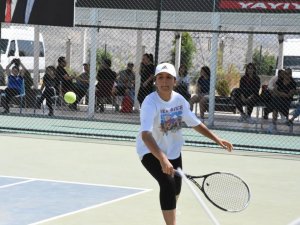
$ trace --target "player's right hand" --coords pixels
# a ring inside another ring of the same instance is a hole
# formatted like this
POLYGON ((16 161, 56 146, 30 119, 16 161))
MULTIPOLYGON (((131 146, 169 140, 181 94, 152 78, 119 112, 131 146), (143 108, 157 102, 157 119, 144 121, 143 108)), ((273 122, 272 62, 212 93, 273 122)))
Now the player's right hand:
POLYGON ((174 170, 173 166, 170 162, 165 156, 160 162, 162 169, 163 173, 173 176, 174 172, 174 170))

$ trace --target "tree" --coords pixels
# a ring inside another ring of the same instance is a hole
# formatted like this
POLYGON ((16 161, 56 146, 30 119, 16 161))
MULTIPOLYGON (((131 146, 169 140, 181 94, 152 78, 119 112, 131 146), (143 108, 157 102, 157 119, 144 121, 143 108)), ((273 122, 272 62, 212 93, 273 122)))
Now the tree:
POLYGON ((265 53, 261 53, 259 49, 257 47, 255 50, 254 48, 253 58, 253 62, 256 66, 257 67, 258 75, 273 75, 273 68, 275 68, 276 64, 276 57, 267 51, 265 53))
MULTIPOLYGON (((96 70, 98 71, 101 65, 101 64, 104 59, 108 59, 112 60, 112 55, 109 51, 108 53, 105 49, 97 49, 96 54, 96 70)), ((88 58, 90 58, 90 49, 88 52, 89 57, 88 55, 88 58)))
POLYGON ((108 59, 112 60, 112 54, 108 52, 105 50, 101 49, 97 49, 96 54, 96 61, 97 65, 96 63, 97 67, 96 65, 97 71, 100 68, 101 64, 104 59, 108 59))
MULTIPOLYGON (((185 64, 188 70, 192 67, 192 63, 193 57, 196 51, 196 47, 191 36, 188 32, 184 32, 182 33, 181 44, 181 57, 180 64, 185 64)), ((176 34, 173 41, 173 48, 171 51, 171 55, 172 59, 171 60, 174 65, 175 63, 175 50, 176 38, 176 34)))
POLYGON ((223 54, 219 48, 218 53, 217 72, 216 90, 219 95, 222 96, 229 96, 230 93, 233 88, 237 87, 238 84, 240 79, 240 75, 239 71, 235 65, 233 64, 229 64, 226 71, 223 66, 223 54))

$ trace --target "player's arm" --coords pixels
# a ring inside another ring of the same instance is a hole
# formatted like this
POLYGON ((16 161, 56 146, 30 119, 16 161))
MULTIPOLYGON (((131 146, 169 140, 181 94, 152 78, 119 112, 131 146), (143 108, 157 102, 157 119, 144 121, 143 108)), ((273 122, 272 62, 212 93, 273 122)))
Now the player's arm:
POLYGON ((229 142, 225 140, 221 139, 212 132, 202 123, 192 128, 194 129, 198 132, 205 136, 206 137, 212 140, 225 149, 230 152, 233 150, 233 145, 229 142))
POLYGON ((172 175, 174 170, 172 165, 165 154, 163 152, 159 147, 157 144, 150 131, 142 131, 142 135, 141 133, 142 139, 143 141, 152 154, 158 159, 161 165, 163 172, 167 174, 172 175))
POLYGON ((14 58, 6 67, 5 71, 7 76, 11 75, 10 74, 10 68, 13 63, 14 65, 14 60, 15 62, 14 58))

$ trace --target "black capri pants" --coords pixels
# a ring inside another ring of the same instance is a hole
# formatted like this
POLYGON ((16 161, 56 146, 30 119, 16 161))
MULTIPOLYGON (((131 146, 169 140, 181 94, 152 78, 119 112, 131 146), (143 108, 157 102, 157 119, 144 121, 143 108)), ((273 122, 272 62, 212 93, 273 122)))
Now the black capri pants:
MULTIPOLYGON (((163 173, 159 160, 152 154, 150 153, 143 156, 142 163, 144 166, 148 171, 157 181, 160 187, 160 201, 161 209, 164 210, 171 210, 176 209, 176 196, 180 194, 181 189, 182 181, 181 177, 177 176, 173 177, 164 173, 163 173)), ((173 165, 174 169, 177 169, 178 167, 182 168, 182 160, 181 155, 177 159, 171 160, 169 160, 172 165, 173 165)))

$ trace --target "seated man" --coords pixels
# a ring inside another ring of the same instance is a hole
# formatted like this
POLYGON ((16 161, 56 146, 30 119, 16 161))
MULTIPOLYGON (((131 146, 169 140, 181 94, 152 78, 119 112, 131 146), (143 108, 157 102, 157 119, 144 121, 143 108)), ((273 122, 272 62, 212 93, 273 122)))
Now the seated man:
POLYGON ((89 88, 90 70, 90 66, 88 63, 84 63, 83 65, 84 71, 83 73, 79 75, 76 79, 76 83, 74 84, 74 88, 76 96, 76 101, 72 104, 71 108, 75 110, 77 110, 77 106, 78 104, 85 95, 86 95, 89 88))
POLYGON ((176 82, 176 87, 175 85, 174 91, 178 92, 180 94, 188 101, 190 101, 191 96, 189 90, 190 81, 188 73, 187 68, 183 63, 181 66, 180 64, 178 75, 176 82))
POLYGON ((20 71, 19 66, 23 67, 21 68, 25 70, 26 70, 25 66, 23 65, 19 59, 14 59, 7 65, 6 69, 6 73, 8 77, 8 84, 6 89, 4 90, 5 96, 3 101, 2 104, 5 110, 4 111, 5 114, 9 113, 9 104, 13 97, 22 94, 22 89, 26 88, 24 86, 24 81, 23 74, 20 74, 20 71), (12 68, 10 71, 10 67, 14 64, 15 64, 12 68))
POLYGON ((245 75, 241 78, 240 83, 240 87, 236 89, 234 93, 232 94, 235 104, 241 115, 240 119, 238 120, 241 122, 248 121, 246 122, 251 123, 255 122, 251 119, 251 115, 253 110, 254 105, 256 104, 259 99, 260 81, 260 79, 257 74, 255 65, 251 63, 249 63, 246 67, 245 75), (245 113, 243 109, 243 106, 247 106, 247 112, 245 113))
MULTIPOLYGON (((287 125, 290 126, 292 125, 294 120, 300 115, 300 102, 299 102, 298 101, 298 105, 297 107, 292 114, 292 117, 287 121, 287 125)), ((300 89, 298 89, 295 91, 295 95, 296 94, 300 95, 300 89)), ((300 98, 299 100, 300 101, 300 98)))
POLYGON ((205 66, 201 68, 200 72, 200 76, 197 82, 197 94, 192 96, 190 100, 190 108, 192 112, 193 110, 193 105, 198 102, 200 103, 200 118, 203 122, 204 118, 204 114, 206 110, 207 112, 207 106, 208 98, 210 87, 210 71, 209 67, 205 66))
POLYGON ((101 64, 101 68, 99 70, 97 74, 97 80, 98 82, 96 86, 96 95, 97 99, 96 103, 96 107, 99 107, 100 112, 104 112, 104 104, 105 104, 107 100, 111 100, 112 94, 113 85, 114 85, 117 75, 112 69, 111 71, 111 60, 109 59, 104 59, 101 64))
MULTIPOLYGON (((65 68, 67 65, 67 64, 66 60, 64 56, 62 56, 58 58, 58 65, 56 69, 56 76, 59 81, 61 84, 61 93, 63 97, 65 93, 69 91, 74 91, 73 79, 76 77, 69 75, 65 68)), ((60 91, 60 90, 56 90, 59 91, 60 91)))
POLYGON ((112 90, 112 95, 115 101, 116 112, 117 111, 119 111, 119 107, 122 100, 125 95, 126 94, 130 95, 134 88, 135 80, 135 74, 133 70, 134 65, 133 63, 128 63, 127 66, 128 67, 124 70, 120 71, 115 84, 112 90))
POLYGON ((56 76, 56 70, 54 66, 48 66, 46 69, 45 74, 43 78, 43 82, 41 87, 40 90, 42 91, 42 95, 41 96, 36 103, 36 108, 40 108, 41 105, 44 100, 45 98, 46 100, 46 105, 48 106, 49 110, 49 116, 53 116, 54 115, 53 104, 54 103, 53 98, 53 97, 58 94, 56 93, 58 82, 56 76))
POLYGON ((272 112, 273 111, 272 100, 272 94, 275 87, 276 83, 278 80, 282 80, 284 76, 285 72, 284 70, 280 69, 279 71, 278 69, 278 74, 277 76, 273 76, 270 80, 267 86, 267 89, 262 91, 262 96, 261 94, 262 100, 263 100, 266 107, 264 110, 263 114, 263 118, 266 119, 268 119, 268 114, 272 112))
POLYGON ((277 122, 278 112, 281 112, 286 119, 288 118, 290 105, 293 99, 293 97, 296 92, 296 83, 292 77, 291 73, 287 73, 285 72, 282 80, 277 80, 275 87, 272 93, 273 118, 272 123, 269 128, 268 130, 271 134, 272 133, 277 130, 277 125, 276 127, 277 122))
POLYGON ((292 125, 294 120, 300 115, 300 105, 298 105, 298 106, 294 112, 292 113, 292 117, 288 120, 287 125, 290 126, 292 125))

